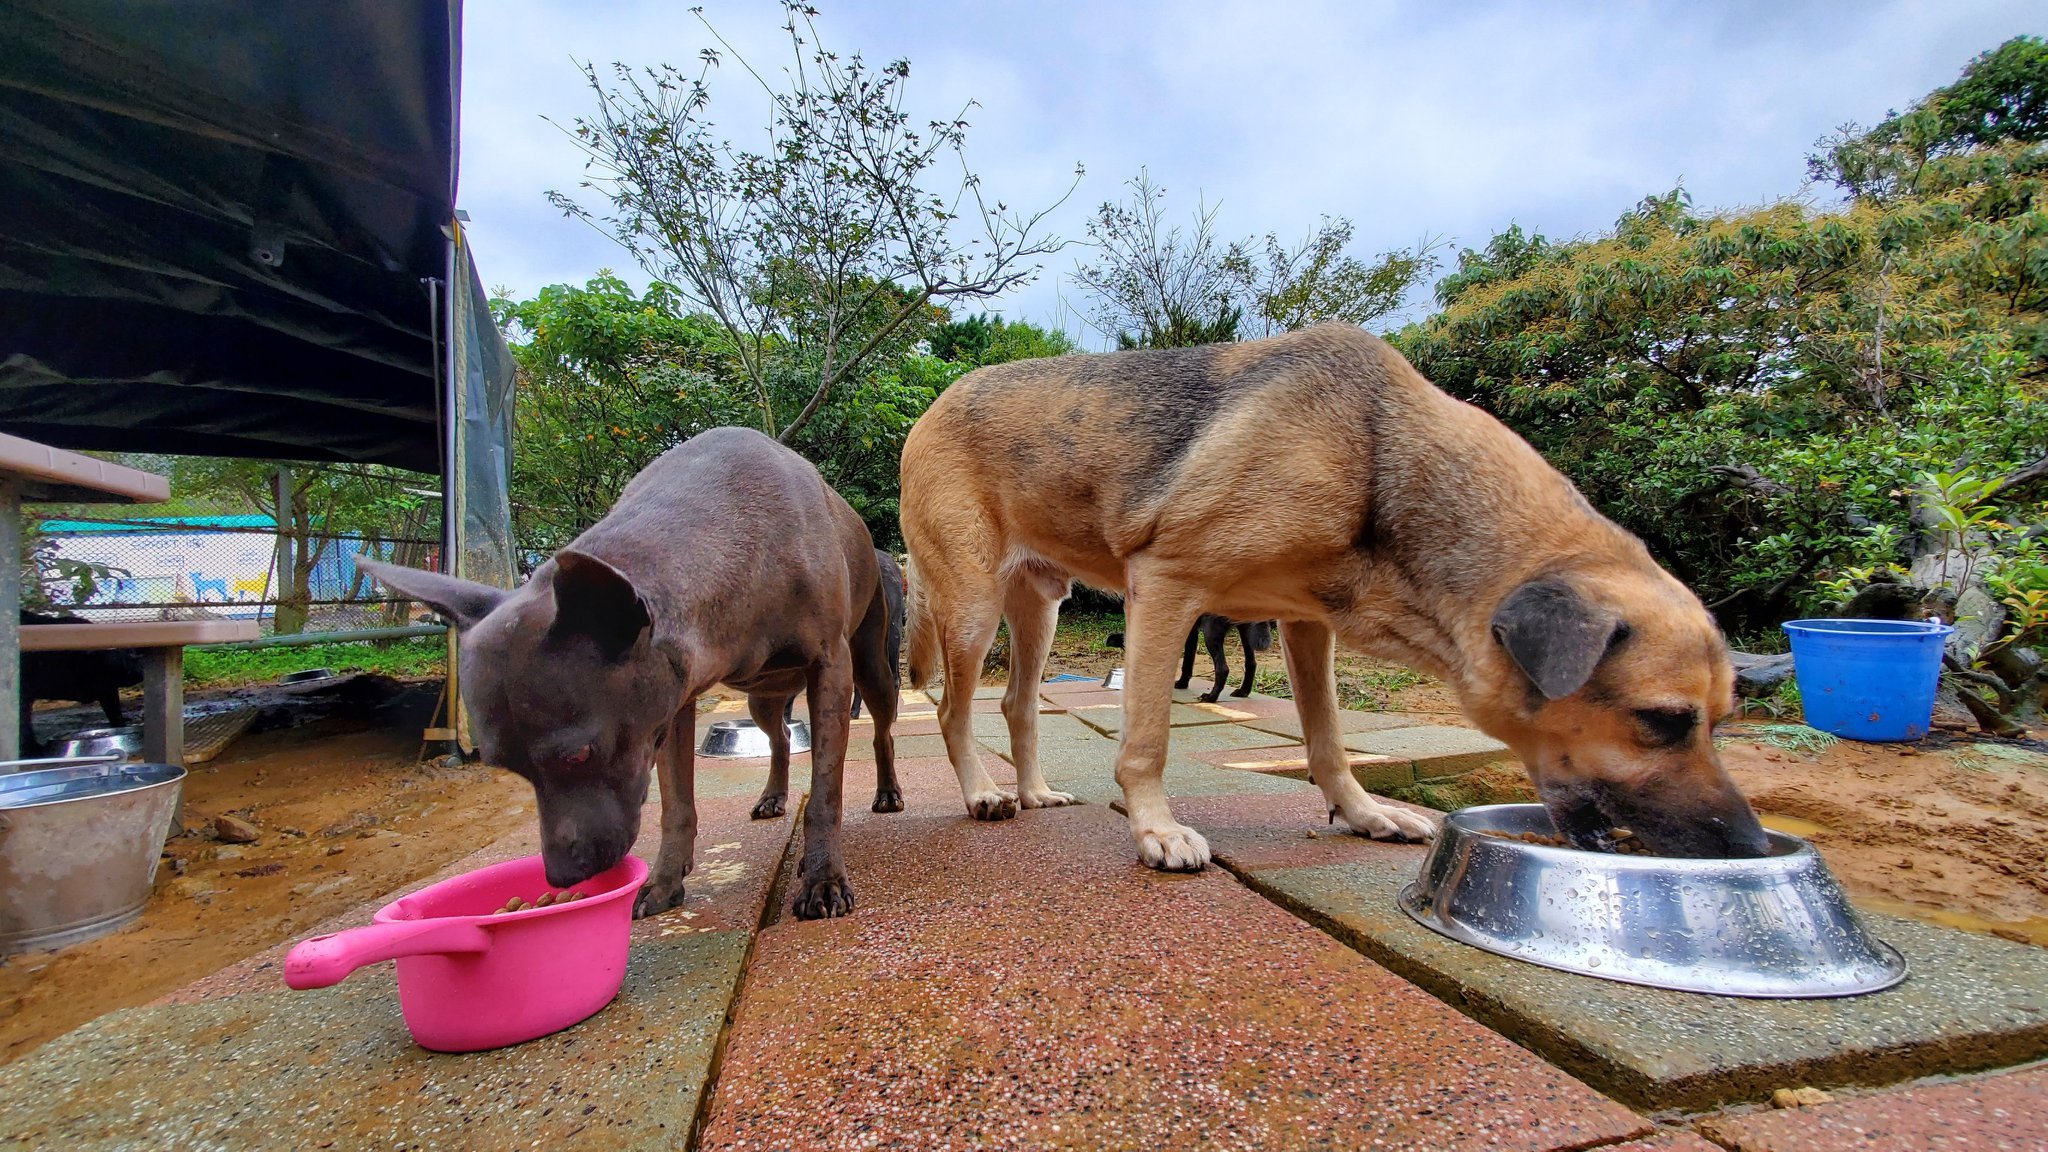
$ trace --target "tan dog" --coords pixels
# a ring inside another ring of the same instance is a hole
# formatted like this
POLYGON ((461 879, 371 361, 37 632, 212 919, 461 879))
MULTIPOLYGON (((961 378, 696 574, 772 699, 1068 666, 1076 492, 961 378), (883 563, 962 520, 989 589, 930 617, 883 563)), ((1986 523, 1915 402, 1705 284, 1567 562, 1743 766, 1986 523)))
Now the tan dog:
POLYGON ((913 427, 902 455, 902 523, 911 558, 910 681, 922 686, 944 660, 940 724, 971 815, 984 820, 1074 800, 1048 787, 1036 761, 1036 695, 1061 602, 1075 579, 1126 596, 1124 727, 1116 771, 1142 861, 1162 870, 1199 870, 1210 856, 1202 836, 1172 818, 1162 780, 1176 652, 1199 614, 1281 621, 1284 657, 1305 734, 1311 778, 1353 832, 1381 839, 1426 838, 1433 822, 1368 796, 1351 773, 1338 731, 1332 659, 1335 639, 1442 677, 1476 724, 1517 751, 1561 831, 1582 847, 1603 847, 1613 827, 1632 829, 1653 853, 1701 856, 1758 855, 1767 849, 1763 829, 1718 762, 1708 729, 1732 708, 1732 675, 1723 638, 1697 598, 1655 564, 1637 539, 1596 513, 1565 478, 1494 418, 1437 390, 1386 344, 1356 328, 1331 325, 1249 343, 1024 361, 983 368, 954 383, 913 427), (1019 787, 1015 798, 998 788, 978 761, 970 721, 972 690, 1001 618, 1011 626, 1011 679, 1004 699, 1019 787))

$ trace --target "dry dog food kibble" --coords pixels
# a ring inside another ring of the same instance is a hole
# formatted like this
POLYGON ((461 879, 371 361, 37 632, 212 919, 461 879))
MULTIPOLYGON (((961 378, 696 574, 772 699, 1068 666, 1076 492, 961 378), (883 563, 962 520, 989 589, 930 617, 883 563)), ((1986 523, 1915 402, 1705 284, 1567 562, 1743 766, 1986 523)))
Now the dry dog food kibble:
MULTIPOLYGON (((1649 854, 1649 850, 1631 829, 1617 827, 1606 834, 1603 839, 1615 852, 1622 854, 1649 854)), ((1574 847, 1561 835, 1527 832, 1514 833, 1492 832, 1488 835, 1552 847, 1574 847)))
POLYGON ((516 895, 510 898, 504 906, 493 911, 494 915, 503 914, 531 909, 548 907, 555 904, 568 903, 585 898, 586 893, 573 891, 556 892, 550 891, 544 893, 534 901, 529 902, 516 895))

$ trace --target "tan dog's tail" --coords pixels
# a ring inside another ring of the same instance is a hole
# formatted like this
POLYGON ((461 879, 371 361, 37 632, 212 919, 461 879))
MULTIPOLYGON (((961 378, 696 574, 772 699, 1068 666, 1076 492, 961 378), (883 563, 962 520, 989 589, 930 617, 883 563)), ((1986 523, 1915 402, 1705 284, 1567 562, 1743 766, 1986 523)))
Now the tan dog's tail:
POLYGON ((913 555, 906 560, 905 573, 907 582, 906 611, 906 629, 908 644, 907 681, 910 688, 921 689, 928 685, 937 671, 941 655, 936 621, 929 610, 924 589, 919 578, 918 566, 913 555))

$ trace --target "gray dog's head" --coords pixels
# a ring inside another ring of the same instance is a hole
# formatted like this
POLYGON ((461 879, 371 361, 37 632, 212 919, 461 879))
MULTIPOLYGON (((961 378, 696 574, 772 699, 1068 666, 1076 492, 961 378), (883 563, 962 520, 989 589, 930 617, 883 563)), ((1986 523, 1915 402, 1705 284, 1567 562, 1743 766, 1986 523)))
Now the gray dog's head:
POLYGON ((624 857, 636 838, 657 744, 678 704, 681 678, 654 646, 651 610, 629 578, 606 562, 582 553, 564 550, 516 592, 364 559, 358 566, 398 592, 428 604, 460 629, 461 687, 485 760, 526 777, 536 789, 544 861, 549 885, 565 888, 611 867, 624 857))

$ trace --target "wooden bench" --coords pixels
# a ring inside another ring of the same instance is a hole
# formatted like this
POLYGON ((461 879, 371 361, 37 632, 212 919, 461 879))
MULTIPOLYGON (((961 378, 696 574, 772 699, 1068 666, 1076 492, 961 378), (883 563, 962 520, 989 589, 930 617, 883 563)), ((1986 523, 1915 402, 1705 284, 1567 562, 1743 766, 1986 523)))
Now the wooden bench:
POLYGON ((254 620, 202 620, 198 621, 144 622, 115 621, 78 624, 20 625, 20 647, 23 652, 139 649, 144 668, 144 759, 148 762, 183 766, 184 753, 183 649, 189 645, 260 640, 260 625, 254 620))

